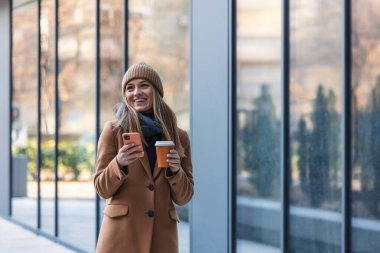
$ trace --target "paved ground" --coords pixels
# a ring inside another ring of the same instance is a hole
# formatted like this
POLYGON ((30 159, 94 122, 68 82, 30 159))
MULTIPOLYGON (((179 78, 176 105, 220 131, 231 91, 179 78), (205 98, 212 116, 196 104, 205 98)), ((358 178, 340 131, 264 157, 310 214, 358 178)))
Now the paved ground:
POLYGON ((27 230, 13 223, 2 218, 0 218, 0 252, 3 253, 46 253, 50 252, 55 253, 74 253, 74 252, 64 247, 49 240, 42 236, 39 236, 34 233, 27 230))
MULTIPOLYGON (((94 200, 64 199, 60 199, 59 206, 59 226, 58 230, 59 234, 59 239, 86 252, 93 252, 95 248, 95 205, 94 200)), ((31 227, 36 227, 37 208, 35 199, 29 198, 12 198, 13 214, 13 218, 18 221, 31 227)), ((41 227, 42 231, 53 236, 54 220, 54 200, 44 199, 41 202, 41 227)), ((189 226, 187 222, 182 221, 178 225, 179 243, 180 253, 189 253, 189 226)), ((0 247, 0 253, 4 253, 3 252, 0 247)), ((105 203, 101 202, 101 206, 105 203)))
MULTIPOLYGON (((3 253, 76 253, 52 241, 27 230, 10 221, 0 218, 0 252, 3 253)), ((277 248, 269 247, 268 246, 242 240, 237 240, 237 248, 240 253, 250 253, 254 252, 261 253, 278 253, 281 251, 277 248)), ((180 253, 189 253, 189 246, 188 236, 188 225, 185 223, 179 227, 179 234, 183 236, 180 246, 180 253)))

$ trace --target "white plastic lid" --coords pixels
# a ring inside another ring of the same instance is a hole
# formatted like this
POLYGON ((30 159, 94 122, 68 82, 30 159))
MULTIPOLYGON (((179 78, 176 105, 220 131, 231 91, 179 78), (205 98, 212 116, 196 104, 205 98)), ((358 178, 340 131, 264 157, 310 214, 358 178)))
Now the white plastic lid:
POLYGON ((172 141, 156 141, 155 146, 175 146, 174 142, 172 141))

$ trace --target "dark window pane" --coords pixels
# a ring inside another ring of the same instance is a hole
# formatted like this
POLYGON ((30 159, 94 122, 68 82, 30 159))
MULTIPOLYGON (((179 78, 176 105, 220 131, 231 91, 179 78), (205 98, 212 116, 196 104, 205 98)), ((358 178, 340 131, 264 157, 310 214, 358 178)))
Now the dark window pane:
POLYGON ((352 138, 352 211, 353 215, 352 222, 352 252, 356 252, 377 253, 380 248, 380 242, 378 239, 380 236, 380 200, 379 196, 380 188, 380 111, 380 70, 379 66, 380 60, 380 5, 379 1, 372 0, 368 1, 352 1, 352 21, 353 25, 352 30, 352 46, 353 58, 352 65, 353 69, 352 74, 352 138))
POLYGON ((281 1, 276 0, 264 1, 250 1, 238 0, 237 5, 237 111, 238 117, 237 150, 237 204, 236 208, 237 216, 236 230, 237 234, 237 252, 241 253, 250 252, 280 252, 281 213, 280 204, 280 192, 281 138, 280 134, 281 116, 281 1))
POLYGON ((37 227, 37 166, 37 112, 37 47, 38 39, 37 28, 37 2, 30 2, 17 5, 14 2, 13 15, 13 50, 12 54, 13 60, 13 91, 12 112, 13 116, 12 123, 12 153, 13 164, 12 213, 13 218, 34 228, 37 227))
POLYGON ((291 116, 290 120, 291 142, 291 173, 290 198, 291 203, 290 214, 290 252, 318 253, 323 252, 340 252, 341 248, 341 175, 342 171, 341 160, 341 145, 342 77, 342 2, 335 0, 308 1, 294 0, 291 3, 291 83, 290 92, 291 100, 290 104, 291 116))

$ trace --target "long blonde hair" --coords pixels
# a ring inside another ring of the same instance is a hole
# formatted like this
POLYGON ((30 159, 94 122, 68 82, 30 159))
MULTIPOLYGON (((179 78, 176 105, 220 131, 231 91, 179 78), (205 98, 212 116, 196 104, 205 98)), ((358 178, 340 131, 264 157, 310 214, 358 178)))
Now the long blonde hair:
MULTIPOLYGON (((153 108, 154 118, 159 121, 163 130, 163 136, 164 140, 169 140, 174 142, 177 150, 181 158, 185 157, 184 148, 180 140, 179 135, 179 130, 177 124, 177 119, 175 114, 173 111, 166 103, 151 83, 153 90, 153 108)), ((118 123, 125 131, 130 132, 139 132, 145 145, 148 145, 142 133, 142 129, 139 120, 138 113, 133 106, 128 103, 124 98, 125 102, 123 105, 123 112, 119 112, 118 123)))

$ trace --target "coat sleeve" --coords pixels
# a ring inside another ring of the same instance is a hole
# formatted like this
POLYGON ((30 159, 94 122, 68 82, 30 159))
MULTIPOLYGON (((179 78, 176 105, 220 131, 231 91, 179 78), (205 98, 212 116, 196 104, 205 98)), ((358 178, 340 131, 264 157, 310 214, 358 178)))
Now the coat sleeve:
POLYGON ((118 149, 115 140, 115 135, 113 131, 113 127, 111 122, 107 122, 99 138, 98 147, 97 159, 96 166, 96 173, 94 179, 94 183, 95 189, 101 198, 106 199, 111 198, 124 182, 127 177, 127 171, 125 172, 121 169, 116 159, 118 153, 118 149))
POLYGON ((184 205, 188 203, 191 199, 194 193, 194 182, 192 172, 191 150, 189 138, 187 133, 185 133, 184 143, 185 153, 185 157, 182 159, 181 164, 182 169, 181 169, 174 175, 169 175, 172 173, 165 173, 170 185, 171 191, 171 195, 174 202, 179 205, 184 205))

